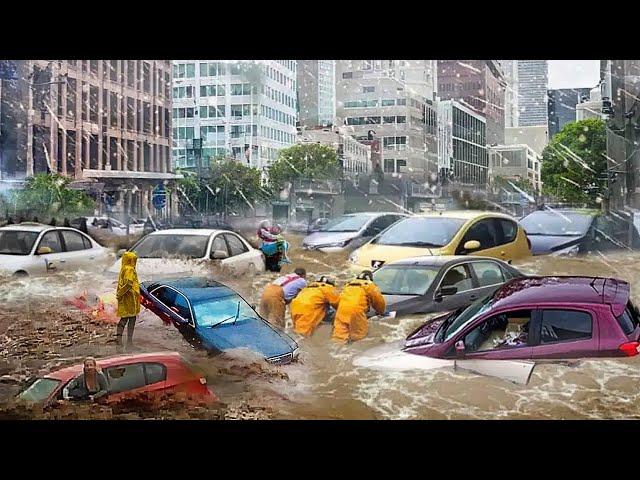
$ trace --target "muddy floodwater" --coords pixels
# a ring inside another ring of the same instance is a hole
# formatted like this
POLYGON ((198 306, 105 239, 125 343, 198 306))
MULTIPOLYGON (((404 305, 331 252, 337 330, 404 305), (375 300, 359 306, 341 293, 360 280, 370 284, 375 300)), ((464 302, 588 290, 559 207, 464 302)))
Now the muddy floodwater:
MULTIPOLYGON (((370 322, 369 337, 352 345, 337 345, 330 341, 331 326, 322 324, 311 339, 301 339, 288 329, 301 346, 300 360, 292 365, 272 367, 241 352, 215 357, 193 349, 172 326, 166 326, 152 313, 142 310, 136 329, 137 351, 176 350, 206 372, 209 385, 225 406, 224 418, 350 419, 573 419, 640 418, 640 357, 537 364, 529 383, 525 386, 446 367, 434 370, 376 371, 353 365, 354 357, 374 347, 400 341, 426 319, 425 315, 370 322)), ((20 384, 26 377, 81 360, 83 355, 104 356, 115 354, 114 326, 86 315, 65 304, 65 300, 86 291, 88 295, 113 291, 115 278, 83 272, 63 276, 0 281, 0 400, 7 400, 19 390, 20 384)), ((640 291, 640 252, 621 251, 573 258, 537 257, 513 264, 525 273, 549 275, 586 275, 613 276, 630 282, 633 301, 640 291)), ((293 264, 284 268, 285 273, 297 266, 304 266, 310 275, 330 274, 337 278, 339 288, 348 279, 346 255, 302 251, 299 247, 300 238, 291 238, 293 264)), ((267 272, 252 278, 225 277, 217 279, 235 288, 253 304, 258 304, 262 287, 279 275, 267 272)), ((157 418, 184 418, 191 407, 183 407, 153 415, 157 418)), ((90 408, 77 418, 92 418, 90 408)))

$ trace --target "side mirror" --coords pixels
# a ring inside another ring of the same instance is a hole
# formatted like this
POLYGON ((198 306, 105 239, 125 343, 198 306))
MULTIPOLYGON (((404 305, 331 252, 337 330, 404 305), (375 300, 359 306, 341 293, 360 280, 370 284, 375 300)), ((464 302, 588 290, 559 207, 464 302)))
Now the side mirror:
POLYGON ((212 254, 212 258, 215 259, 224 259, 228 258, 228 256, 227 252, 220 250, 215 250, 212 254))
POLYGON ((464 356, 465 350, 465 345, 463 340, 460 340, 455 343, 455 347, 456 353, 458 356, 464 356))
POLYGON ((468 251, 480 249, 480 242, 476 240, 469 240, 468 242, 464 242, 463 248, 468 251))
POLYGON ((117 258, 121 258, 123 256, 126 251, 126 249, 122 249, 118 250, 117 254, 117 258))
POLYGON ((465 242, 463 246, 464 250, 469 251, 478 250, 481 246, 480 242, 476 240, 471 240, 466 242, 465 242))
POLYGON ((44 246, 40 246, 42 247, 39 247, 36 253, 36 254, 40 255, 49 254, 53 253, 53 251, 50 247, 44 246))
POLYGON ((434 296, 434 301, 438 302, 442 301, 444 296, 448 296, 455 295, 457 292, 457 287, 453 286, 444 286, 437 290, 434 296))

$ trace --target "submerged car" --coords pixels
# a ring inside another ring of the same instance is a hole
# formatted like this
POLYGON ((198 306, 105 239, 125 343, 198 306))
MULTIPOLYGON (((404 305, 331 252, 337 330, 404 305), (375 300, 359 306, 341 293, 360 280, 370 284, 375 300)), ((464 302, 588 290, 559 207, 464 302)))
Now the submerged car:
POLYGON ((85 234, 73 228, 57 227, 35 223, 26 222, 15 225, 11 225, 0 228, 0 274, 18 276, 41 275, 53 273, 95 268, 96 265, 105 264, 111 257, 109 251, 85 234))
POLYGON ((177 280, 146 282, 141 283, 142 304, 161 318, 165 322, 173 324, 193 346, 200 347, 215 353, 238 348, 246 348, 264 356, 270 364, 286 364, 296 359, 298 355, 298 345, 292 338, 267 322, 234 290, 218 282, 202 278, 186 278, 177 280))
POLYGON ((520 225, 524 228, 531 243, 532 255, 554 254, 559 255, 585 253, 589 251, 614 249, 620 247, 620 243, 614 239, 614 222, 597 210, 581 209, 547 209, 533 212, 519 221, 520 225))
MULTIPOLYGON (((115 402, 142 393, 161 393, 182 392, 211 402, 217 398, 206 385, 206 378, 198 372, 177 352, 161 352, 133 355, 127 355, 101 359, 97 359, 97 364, 107 379, 108 393, 101 401, 108 403, 115 402)), ((68 399, 65 389, 71 381, 83 373, 83 363, 53 372, 36 379, 22 392, 18 395, 18 399, 25 402, 42 404, 46 406, 58 400, 68 399)))
POLYGON ((611 278, 591 277, 528 277, 511 280, 491 294, 468 307, 440 317, 425 324, 407 337, 403 351, 414 354, 445 359, 451 358, 504 360, 509 359, 543 359, 634 356, 640 352, 640 321, 638 308, 629 300, 629 283, 611 278))
POLYGON ((363 212, 352 214, 346 214, 331 219, 319 227, 317 231, 303 238, 303 248, 310 250, 318 250, 329 253, 356 249, 399 220, 406 217, 406 215, 392 212, 363 212))
POLYGON ((491 292, 507 281, 525 276, 518 270, 504 262, 490 257, 462 256, 422 256, 397 261, 386 264, 373 273, 373 279, 385 298, 388 311, 395 311, 396 315, 450 311, 467 306, 491 292))
MULTIPOLYGON (((155 231, 146 236, 136 243, 131 249, 138 257, 137 270, 140 275, 146 275, 155 273, 166 274, 173 274, 188 273, 191 261, 199 261, 204 265, 213 261, 219 261, 222 266, 232 269, 236 273, 249 273, 262 272, 266 269, 262 252, 252 247, 247 240, 237 233, 225 230, 203 229, 171 229, 155 231)), ((108 271, 112 273, 118 273, 122 264, 120 259, 108 271)))

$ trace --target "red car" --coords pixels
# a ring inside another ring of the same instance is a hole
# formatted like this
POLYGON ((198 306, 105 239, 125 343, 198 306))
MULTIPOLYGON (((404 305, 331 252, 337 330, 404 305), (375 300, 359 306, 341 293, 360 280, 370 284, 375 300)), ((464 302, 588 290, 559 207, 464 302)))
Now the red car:
MULTIPOLYGON (((118 356, 96 360, 107 380, 109 393, 100 400, 110 404, 139 393, 154 392, 161 393, 182 392, 207 401, 215 401, 216 397, 207 387, 205 378, 194 370, 178 352, 163 352, 143 354, 118 356)), ((83 373, 83 364, 78 364, 48 374, 35 380, 17 397, 21 400, 38 403, 43 402, 45 406, 64 398, 64 390, 71 380, 83 373)))

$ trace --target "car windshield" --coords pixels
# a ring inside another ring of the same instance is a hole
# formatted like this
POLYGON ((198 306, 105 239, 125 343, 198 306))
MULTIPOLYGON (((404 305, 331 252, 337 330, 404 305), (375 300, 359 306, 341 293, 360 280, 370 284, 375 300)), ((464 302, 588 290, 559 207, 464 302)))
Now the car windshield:
POLYGON ((331 219, 325 224, 321 226, 320 231, 327 232, 355 232, 360 230, 371 218, 371 216, 365 215, 344 215, 331 219))
POLYGON ((456 315, 455 313, 446 320, 441 327, 442 331, 437 333, 439 338, 444 338, 444 341, 448 340, 466 325, 474 320, 481 315, 491 307, 493 303, 494 295, 490 294, 479 300, 460 312, 456 315))
POLYGON ((554 211, 537 211, 523 218, 520 223, 528 235, 544 235, 563 236, 584 235, 587 231, 592 222, 593 216, 588 214, 573 213, 554 211))
POLYGON ((28 255, 31 251, 34 244, 38 236, 38 232, 11 230, 0 231, 0 254, 9 255, 28 255))
POLYGON ((39 378, 18 396, 19 399, 30 402, 40 402, 46 400, 56 389, 61 382, 59 380, 44 378, 39 378))
POLYGON ((465 222, 465 220, 461 219, 442 217, 416 217, 418 216, 404 219, 396 223, 372 241, 372 244, 405 246, 428 247, 441 247, 449 243, 465 222))
POLYGON ((439 271, 438 267, 428 266, 418 266, 412 267, 392 266, 382 267, 373 274, 374 281, 383 294, 392 295, 424 295, 430 286, 439 271))
POLYGON ((257 317, 255 311, 238 295, 232 295, 224 297, 206 301, 192 305, 197 326, 202 327, 213 327, 219 325, 233 323, 238 320, 250 317, 257 317))
POLYGON ((154 258, 175 257, 198 258, 204 258, 206 254, 206 250, 209 237, 205 235, 180 235, 161 234, 157 235, 150 235, 141 240, 133 249, 138 258, 154 258))

